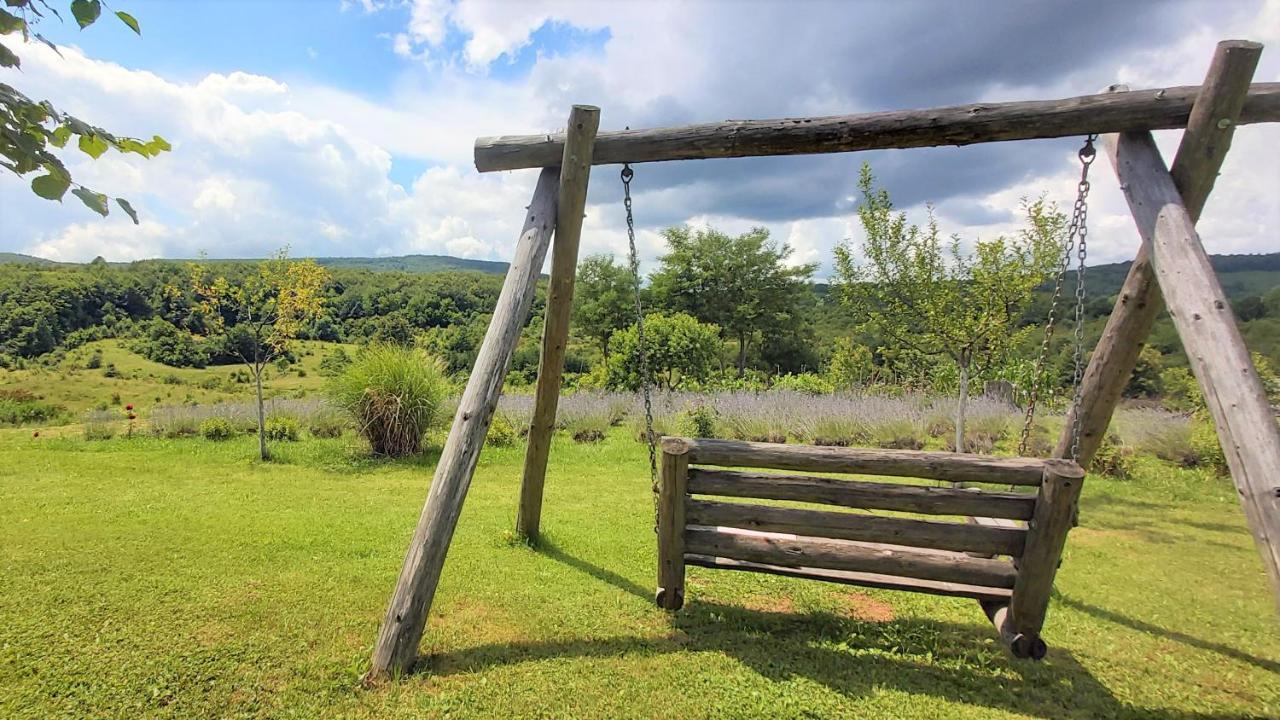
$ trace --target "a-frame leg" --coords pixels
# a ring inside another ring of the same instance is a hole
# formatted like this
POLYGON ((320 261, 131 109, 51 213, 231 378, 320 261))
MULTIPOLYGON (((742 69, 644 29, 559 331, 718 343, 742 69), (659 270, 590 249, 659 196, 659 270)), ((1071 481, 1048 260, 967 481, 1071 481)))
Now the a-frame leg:
MULTIPOLYGON (((1122 393, 1136 365, 1139 352, 1163 306, 1149 244, 1143 240, 1102 335, 1090 359, 1081 383, 1079 464, 1087 469, 1104 437, 1122 393)), ((1170 171, 1192 222, 1198 219, 1226 155, 1262 49, 1262 44, 1240 40, 1220 41, 1195 104, 1170 171)), ((1074 437, 1074 417, 1069 417, 1053 457, 1070 458, 1074 437)))
POLYGON ((537 282, 555 226, 559 169, 546 167, 539 178, 516 249, 490 323, 440 457, 423 511, 412 539, 374 649, 369 680, 404 673, 412 668, 443 565, 475 467, 509 367, 511 356, 529 314, 537 282))
POLYGON ((594 144, 599 122, 600 108, 575 104, 569 118, 560 177, 558 216, 555 236, 534 408, 528 435, 516 530, 521 537, 535 539, 539 533, 544 483, 551 441, 554 430, 568 338, 578 252, 594 144))
POLYGON ((1252 533, 1263 558, 1276 598, 1280 603, 1280 494, 1276 474, 1280 464, 1280 431, 1267 400, 1266 393, 1235 322, 1233 312, 1215 274, 1173 180, 1165 166, 1150 132, 1133 132, 1104 138, 1119 180, 1143 241, 1151 246, 1152 263, 1159 285, 1208 407, 1252 533))

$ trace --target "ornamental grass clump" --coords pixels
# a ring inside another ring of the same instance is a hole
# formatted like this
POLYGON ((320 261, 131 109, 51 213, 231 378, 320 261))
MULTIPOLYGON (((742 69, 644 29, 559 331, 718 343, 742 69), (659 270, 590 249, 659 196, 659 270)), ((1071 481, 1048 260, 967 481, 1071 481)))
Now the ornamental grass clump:
POLYGON ((442 408, 450 390, 443 363, 419 350, 395 346, 373 346, 363 351, 353 362, 330 382, 328 393, 333 402, 352 416, 359 431, 368 441, 374 454, 392 457, 401 457, 420 453, 426 432, 443 417, 442 408))

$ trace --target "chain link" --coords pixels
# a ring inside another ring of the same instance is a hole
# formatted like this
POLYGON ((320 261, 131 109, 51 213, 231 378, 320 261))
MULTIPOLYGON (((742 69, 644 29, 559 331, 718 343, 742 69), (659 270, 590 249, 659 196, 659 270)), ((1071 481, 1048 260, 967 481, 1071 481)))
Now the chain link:
POLYGON ((1078 154, 1082 168, 1071 220, 1068 227, 1065 250, 1055 278, 1055 284, 1041 348, 1035 366, 1017 454, 1025 456, 1036 412, 1047 359, 1056 324, 1058 307, 1061 297, 1066 273, 1074 255, 1077 260, 1077 272, 1075 292, 1073 396, 1071 412, 1073 419, 1071 452, 1071 459, 1078 459, 1080 427, 1081 419, 1077 411, 1080 403, 1082 377, 1084 368, 1083 333, 1085 290, 1085 262, 1087 255, 1087 200, 1090 189, 1088 177, 1089 169, 1096 156, 1094 145, 1097 135, 1090 134, 1078 154))
POLYGON ((651 394, 648 368, 647 350, 644 331, 644 316, 641 292, 641 279, 638 253, 636 245, 630 183, 635 174, 629 164, 624 164, 621 174, 624 192, 624 201, 629 249, 629 265, 633 280, 640 376, 645 416, 645 436, 648 448, 651 486, 654 508, 654 528, 657 532, 659 490, 657 476, 656 440, 654 433, 651 394))

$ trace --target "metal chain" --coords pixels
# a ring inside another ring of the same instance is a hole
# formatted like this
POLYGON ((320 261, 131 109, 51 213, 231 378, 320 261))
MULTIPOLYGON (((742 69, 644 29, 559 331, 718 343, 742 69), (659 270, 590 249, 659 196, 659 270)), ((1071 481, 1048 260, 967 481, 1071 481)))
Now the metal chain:
POLYGON ((1094 145, 1097 135, 1091 133, 1078 153, 1082 166, 1071 220, 1068 227, 1065 250, 1055 278, 1055 284, 1041 348, 1035 365, 1018 448, 1018 455, 1025 455, 1038 404, 1040 388, 1057 318, 1057 311, 1067 270, 1074 254, 1078 261, 1075 295, 1076 305, 1074 337, 1073 414, 1074 420, 1071 460, 1078 457, 1080 419, 1074 411, 1079 405, 1083 367, 1083 327, 1085 291, 1084 276, 1086 249, 1089 183, 1088 176, 1089 169, 1096 156, 1094 145))
POLYGON ((629 249, 629 264, 633 280, 639 362, 639 368, 645 415, 645 436, 648 448, 651 486, 654 508, 654 528, 657 532, 659 490, 657 476, 656 441, 653 427, 653 418, 647 354, 644 331, 644 315, 641 294, 641 281, 638 252, 636 246, 630 182, 635 175, 629 164, 624 164, 621 174, 624 192, 624 201, 629 249))

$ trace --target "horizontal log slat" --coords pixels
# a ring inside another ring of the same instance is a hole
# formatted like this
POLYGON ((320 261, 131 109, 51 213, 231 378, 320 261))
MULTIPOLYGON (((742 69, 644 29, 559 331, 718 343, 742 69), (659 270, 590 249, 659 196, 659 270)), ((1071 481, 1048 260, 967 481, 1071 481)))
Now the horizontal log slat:
POLYGON ((995 527, 955 522, 943 522, 852 513, 689 499, 686 503, 686 521, 688 525, 719 526, 824 538, 860 541, 962 552, 1017 556, 1021 554, 1025 543, 1026 531, 1019 528, 995 527))
POLYGON ((1017 572, 1010 561, 970 557, 962 553, 917 550, 841 540, 792 537, 774 534, 727 532, 713 529, 689 528, 685 535, 686 553, 711 556, 771 565, 873 573, 989 587, 1013 588, 1017 572))
POLYGON ((815 446, 725 440, 664 437, 661 442, 665 451, 689 453, 691 464, 733 467, 752 467, 811 472, 827 472, 920 478, 954 482, 1039 486, 1045 461, 1036 458, 1000 457, 956 453, 815 446))
POLYGON ((949 515, 1028 520, 1034 515, 1035 496, 1030 494, 885 483, 812 476, 782 475, 704 468, 689 468, 688 488, 690 494, 818 503, 853 508, 907 512, 932 515, 949 515))
MULTIPOLYGON (((676 127, 602 132, 597 135, 592 161, 596 165, 676 160, 827 153, 953 145, 1185 127, 1201 86, 1192 85, 1049 100, 977 104, 823 117, 725 121, 676 127)), ((478 138, 474 150, 475 166, 481 172, 560 165, 565 137, 564 133, 478 138)), ((1280 83, 1252 84, 1237 124, 1280 121, 1280 83)))
POLYGON ((859 586, 949 596, 962 597, 985 601, 1009 602, 1013 591, 1009 589, 934 581, 880 574, 773 565, 743 561, 705 555, 685 554, 686 565, 769 574, 781 576, 859 586))

